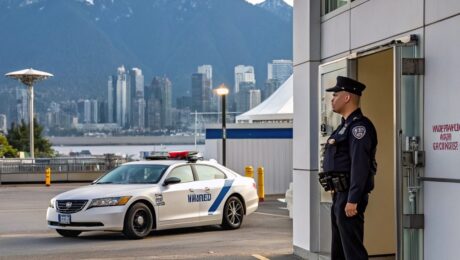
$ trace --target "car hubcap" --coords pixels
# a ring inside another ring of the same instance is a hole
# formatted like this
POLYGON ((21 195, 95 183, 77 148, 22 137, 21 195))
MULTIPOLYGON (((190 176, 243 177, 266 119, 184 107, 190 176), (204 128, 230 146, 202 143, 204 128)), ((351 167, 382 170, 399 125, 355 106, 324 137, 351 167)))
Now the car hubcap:
POLYGON ((242 208, 241 204, 235 201, 231 201, 229 205, 228 216, 228 218, 231 224, 234 225, 238 225, 241 221, 242 212, 242 208))
POLYGON ((144 224, 144 218, 142 216, 138 216, 136 220, 137 224, 141 226, 144 224))
POLYGON ((147 222, 147 214, 145 211, 141 210, 140 210, 136 212, 134 216, 133 221, 134 230, 138 232, 138 233, 142 233, 146 231, 148 223, 147 222))

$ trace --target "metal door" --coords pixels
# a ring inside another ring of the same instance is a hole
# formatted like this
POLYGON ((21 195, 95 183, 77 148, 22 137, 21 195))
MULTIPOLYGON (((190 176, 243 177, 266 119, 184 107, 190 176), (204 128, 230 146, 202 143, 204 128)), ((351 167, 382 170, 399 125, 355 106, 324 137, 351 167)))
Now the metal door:
POLYGON ((408 43, 394 46, 395 91, 396 117, 396 128, 397 132, 396 139, 396 185, 397 243, 397 258, 405 260, 419 260, 423 259, 423 191, 422 182, 419 178, 423 176, 424 159, 423 144, 423 84, 424 60, 419 58, 421 53, 417 43, 416 38, 412 36, 414 38, 408 43))

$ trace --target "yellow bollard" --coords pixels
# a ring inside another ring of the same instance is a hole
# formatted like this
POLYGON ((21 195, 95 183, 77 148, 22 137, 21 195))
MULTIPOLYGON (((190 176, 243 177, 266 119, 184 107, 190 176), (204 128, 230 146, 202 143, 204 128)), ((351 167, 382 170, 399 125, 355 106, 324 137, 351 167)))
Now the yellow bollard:
POLYGON ((254 178, 254 170, 252 166, 246 166, 245 169, 245 176, 247 177, 254 178))
POLYGON ((51 184, 51 171, 50 167, 47 167, 45 173, 45 182, 46 186, 50 186, 51 184))
POLYGON ((264 168, 262 167, 258 167, 257 171, 258 173, 258 191, 259 201, 264 201, 265 194, 264 189, 264 168))

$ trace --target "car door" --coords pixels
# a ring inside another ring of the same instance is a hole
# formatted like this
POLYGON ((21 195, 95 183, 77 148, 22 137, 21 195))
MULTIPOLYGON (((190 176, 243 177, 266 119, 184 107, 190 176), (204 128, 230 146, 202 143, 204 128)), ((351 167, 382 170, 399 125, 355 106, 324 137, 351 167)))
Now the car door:
POLYGON ((193 186, 195 182, 193 172, 190 165, 180 165, 172 169, 167 175, 163 181, 171 177, 176 177, 182 180, 180 183, 170 184, 166 186, 162 186, 162 191, 160 195, 156 195, 157 197, 159 220, 159 229, 187 226, 192 226, 199 221, 199 204, 191 200, 191 199, 195 193, 193 186))
POLYGON ((222 218, 222 209, 226 199, 228 196, 233 180, 227 178, 227 177, 223 172, 214 166, 202 164, 195 164, 194 168, 197 179, 195 186, 196 188, 196 192, 202 198, 199 203, 200 217, 201 221, 206 222, 216 221, 220 222, 222 218))

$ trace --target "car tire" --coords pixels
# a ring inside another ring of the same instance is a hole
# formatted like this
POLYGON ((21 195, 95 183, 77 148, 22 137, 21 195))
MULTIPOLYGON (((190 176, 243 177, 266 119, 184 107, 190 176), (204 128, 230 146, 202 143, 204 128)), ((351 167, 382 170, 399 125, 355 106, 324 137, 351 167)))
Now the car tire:
POLYGON ((244 206, 242 202, 238 197, 234 196, 232 196, 226 201, 223 213, 222 227, 226 229, 238 229, 241 225, 243 221, 244 213, 244 206))
POLYGON ((151 210, 143 203, 139 202, 132 206, 128 211, 125 217, 124 224, 123 232, 126 237, 130 239, 141 239, 149 235, 153 225, 153 218, 151 210))
POLYGON ((80 233, 82 233, 82 231, 74 230, 70 230, 56 229, 56 232, 62 236, 65 237, 75 237, 79 236, 80 233))

